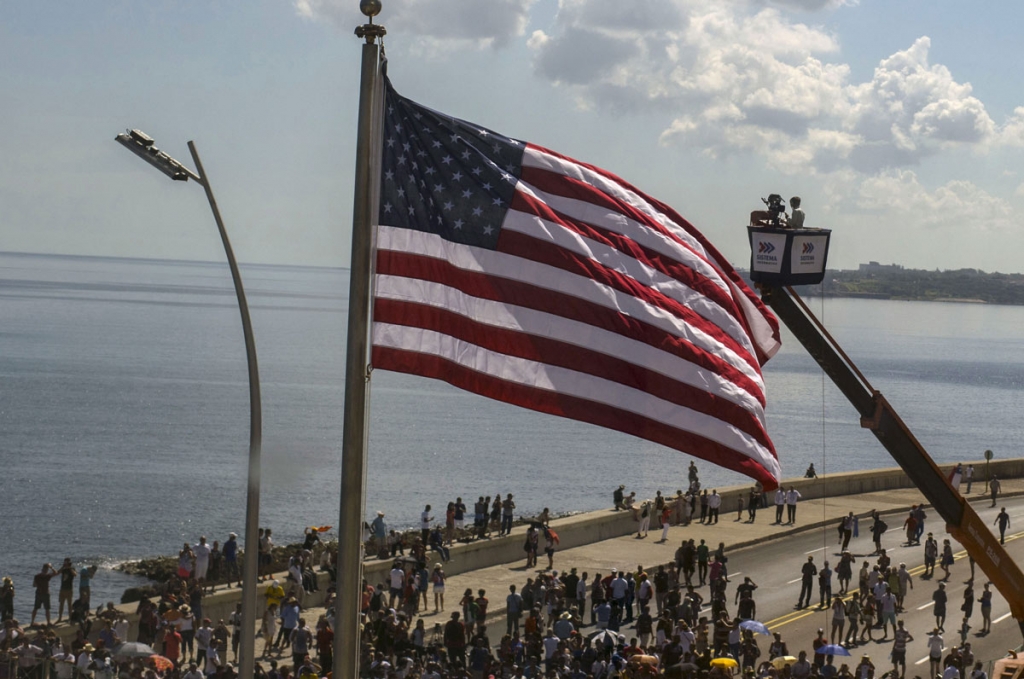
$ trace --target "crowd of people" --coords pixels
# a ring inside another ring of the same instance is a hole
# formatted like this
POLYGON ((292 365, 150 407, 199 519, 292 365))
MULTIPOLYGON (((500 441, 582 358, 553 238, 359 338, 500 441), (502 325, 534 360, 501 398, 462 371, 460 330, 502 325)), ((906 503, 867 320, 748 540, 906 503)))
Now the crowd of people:
MULTIPOLYGON (((944 574, 932 596, 936 625, 917 640, 899 617, 915 582, 905 565, 893 563, 880 541, 888 526, 873 512, 869 528, 876 550, 858 569, 848 548, 860 525, 852 512, 837 525, 841 555, 833 570, 826 559, 819 568, 811 555, 801 568, 798 610, 816 605, 830 612, 830 625, 793 656, 779 633, 767 644, 758 638, 756 584, 751 577, 730 580, 725 543, 685 538, 668 564, 594 572, 554 568, 557 539, 548 510, 529 520, 524 542, 527 569, 536 574, 500 593, 496 607, 483 587, 448 593, 445 570, 454 541, 509 535, 515 515, 514 496, 480 497, 470 513, 460 497, 447 505, 443 526, 428 504, 421 515, 421 533, 412 537, 387 529, 384 511, 366 526, 369 544, 380 546, 379 556, 394 560, 385 582, 362 582, 362 675, 376 679, 606 679, 648 676, 725 679, 729 660, 746 679, 873 679, 887 670, 893 679, 905 679, 907 644, 923 641, 929 650, 930 679, 988 679, 975 667, 968 636, 976 602, 981 615, 980 633, 991 630, 992 589, 987 582, 977 594, 973 589, 973 563, 956 630, 961 642, 943 655, 952 547, 947 538, 941 546, 925 528, 925 507, 913 507, 904 524, 908 545, 924 545, 924 579, 934 578, 937 565, 944 574), (837 666, 835 654, 818 651, 830 644, 849 649, 892 636, 892 668, 875 668, 869 656, 837 666), (493 628, 493 609, 504 604, 504 629, 493 628), (437 615, 441 621, 428 628, 424 615, 437 615), (536 563, 541 550, 548 556, 545 567, 536 563)), ((241 585, 237 536, 232 532, 222 546, 203 537, 179 551, 176 571, 157 596, 138 602, 135 641, 152 646, 163 661, 120 659, 114 654, 131 630, 125 614, 109 603, 92 614, 88 588, 96 567, 76 569, 68 558, 58 570, 47 563, 34 579, 35 603, 29 630, 13 618, 13 585, 7 577, 0 589, 0 612, 5 618, 0 643, 25 677, 44 665, 56 678, 128 676, 150 679, 196 679, 235 677, 241 634, 241 604, 226 620, 203 615, 204 599, 215 582, 241 585), (51 626, 49 580, 60 577, 58 623, 66 612, 78 635, 69 643, 62 643, 51 626), (46 612, 47 625, 32 630, 39 610, 46 612)), ((322 543, 317 528, 308 528, 303 543, 289 554, 285 573, 275 572, 272 530, 260 530, 258 579, 265 582, 256 677, 320 679, 333 664, 333 588, 328 588, 324 613, 313 613, 306 597, 319 589, 318 569, 334 580, 338 555, 322 543)), ((652 515, 666 540, 668 525, 718 524, 724 501, 715 489, 703 489, 691 463, 688 491, 639 502, 621 486, 613 493, 614 509, 634 512, 640 538, 646 537, 652 515)), ((757 485, 736 498, 736 520, 756 521, 756 510, 771 504, 757 485)), ((795 524, 799 492, 793 487, 775 492, 776 524, 795 524)), ((1009 518, 995 520, 1005 532, 1009 518)))

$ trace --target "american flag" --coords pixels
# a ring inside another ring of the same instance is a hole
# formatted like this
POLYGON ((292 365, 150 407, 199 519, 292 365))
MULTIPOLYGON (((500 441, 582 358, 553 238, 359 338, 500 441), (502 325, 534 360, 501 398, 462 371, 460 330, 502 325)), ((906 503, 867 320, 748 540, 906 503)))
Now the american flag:
POLYGON ((516 405, 625 432, 741 472, 773 489, 781 475, 778 459, 765 427, 762 365, 780 347, 778 322, 714 247, 693 226, 669 208, 606 171, 426 108, 395 93, 389 81, 386 85, 372 339, 372 366, 440 379, 467 390, 516 405))

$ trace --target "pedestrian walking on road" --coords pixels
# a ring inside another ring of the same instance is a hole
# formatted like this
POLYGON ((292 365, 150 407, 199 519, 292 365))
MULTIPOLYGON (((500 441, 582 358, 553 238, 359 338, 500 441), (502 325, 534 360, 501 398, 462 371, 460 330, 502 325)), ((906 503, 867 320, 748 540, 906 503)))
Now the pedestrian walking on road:
POLYGON ((782 524, 783 513, 785 506, 786 494, 784 489, 780 486, 776 490, 774 499, 776 512, 775 524, 782 524))
POLYGON ((899 620, 897 624, 897 628, 894 634, 894 641, 891 653, 891 657, 893 664, 893 671, 897 679, 904 679, 906 670, 906 651, 907 643, 915 639, 909 632, 904 629, 904 620, 899 620))
POLYGON ((980 598, 978 599, 983 620, 983 626, 981 630, 981 634, 987 634, 991 632, 991 625, 992 593, 990 589, 990 583, 985 583, 983 587, 983 591, 980 598))
POLYGON ((921 577, 929 578, 933 577, 936 562, 938 555, 938 543, 934 538, 932 533, 928 533, 924 548, 924 565, 925 571, 921 577))
POLYGON ((933 594, 932 599, 934 603, 933 613, 936 619, 936 630, 944 632, 944 624, 947 613, 946 609, 948 598, 945 589, 945 584, 940 582, 937 589, 933 594))
POLYGON ((747 523, 754 523, 756 519, 756 513, 761 500, 761 493, 755 485, 749 492, 747 507, 748 516, 747 523))
POLYGON ((871 531, 875 548, 874 554, 878 554, 882 552, 881 541, 881 537, 888 528, 887 524, 883 521, 878 513, 874 510, 872 510, 873 523, 871 527, 871 531))
POLYGON ((947 537, 943 542, 943 548, 940 565, 945 574, 944 581, 948 581, 951 575, 949 568, 954 563, 954 558, 950 541, 947 537))
POLYGON ((1001 489, 1001 484, 997 477, 993 475, 989 483, 989 487, 992 504, 990 506, 995 508, 998 495, 1001 489))
POLYGON ((967 485, 966 493, 969 495, 971 492, 972 485, 974 473, 974 469, 973 465, 968 465, 968 466, 964 473, 964 481, 966 481, 967 485))
POLYGON ((813 562, 813 555, 807 556, 807 562, 803 564, 801 571, 802 575, 801 580, 801 589, 800 594, 796 608, 801 609, 809 605, 811 598, 814 578, 817 574, 817 568, 813 562))
POLYGON ((1005 544, 1005 533, 1010 524, 1010 518, 1005 507, 1003 507, 993 523, 998 526, 1000 535, 1000 544, 1005 544))
POLYGON ((818 574, 819 586, 819 598, 820 596, 819 608, 824 609, 830 606, 832 597, 832 577, 833 571, 829 568, 829 563, 826 559, 818 574))
POLYGON ((832 620, 831 629, 829 638, 831 644, 842 644, 844 640, 843 634, 846 618, 846 606, 841 597, 838 596, 833 599, 831 604, 832 620))
POLYGON ((944 646, 944 642, 939 628, 935 628, 930 634, 926 642, 929 650, 930 673, 932 677, 940 676, 942 653, 944 646))
POLYGON ((847 551, 853 532, 855 520, 854 514, 851 510, 848 515, 843 518, 841 531, 842 551, 847 551))

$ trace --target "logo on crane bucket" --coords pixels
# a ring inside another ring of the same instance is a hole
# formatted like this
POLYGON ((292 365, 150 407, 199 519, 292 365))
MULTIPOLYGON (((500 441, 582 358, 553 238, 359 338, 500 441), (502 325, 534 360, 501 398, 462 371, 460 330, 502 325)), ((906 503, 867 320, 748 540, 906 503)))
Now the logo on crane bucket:
POLYGON ((814 251, 814 244, 810 242, 804 242, 802 249, 802 254, 812 254, 814 251))
POLYGON ((754 260, 754 267, 760 270, 770 270, 777 271, 781 263, 781 258, 780 254, 776 254, 777 245, 769 240, 758 240, 754 260))

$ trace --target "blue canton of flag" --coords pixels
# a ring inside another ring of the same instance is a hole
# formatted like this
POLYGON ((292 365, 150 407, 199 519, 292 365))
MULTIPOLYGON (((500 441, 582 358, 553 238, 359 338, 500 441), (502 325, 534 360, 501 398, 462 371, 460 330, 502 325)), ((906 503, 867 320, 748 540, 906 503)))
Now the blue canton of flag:
POLYGON ((434 233, 449 241, 491 249, 495 249, 504 216, 515 193, 515 185, 520 174, 524 143, 473 124, 444 115, 402 97, 389 86, 386 90, 380 211, 380 221, 389 225, 434 233))

